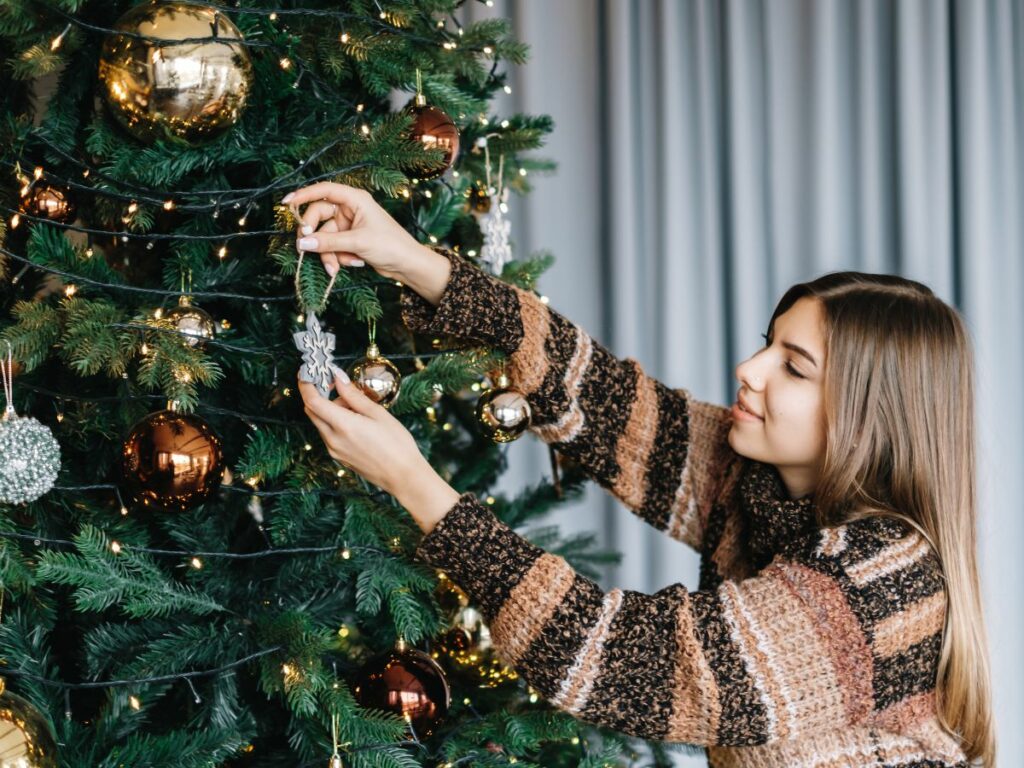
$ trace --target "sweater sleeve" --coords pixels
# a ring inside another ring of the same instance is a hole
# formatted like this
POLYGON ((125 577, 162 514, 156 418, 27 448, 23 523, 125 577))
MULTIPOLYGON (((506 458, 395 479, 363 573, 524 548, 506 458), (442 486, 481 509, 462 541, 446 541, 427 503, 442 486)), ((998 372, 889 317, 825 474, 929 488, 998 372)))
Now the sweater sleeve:
POLYGON ((647 523, 700 551, 712 504, 730 465, 738 459, 726 441, 731 421, 728 409, 698 401, 687 390, 669 388, 646 374, 633 358, 617 359, 579 327, 551 309, 534 294, 488 275, 459 254, 437 247, 452 263, 451 278, 436 308, 410 289, 403 289, 401 302, 404 322, 412 331, 452 336, 502 350, 507 356, 506 372, 513 387, 528 398, 533 415, 530 431, 581 465, 587 473, 647 523))
POLYGON ((488 621, 496 652, 557 707, 585 720, 643 738, 732 747, 765 744, 863 724, 897 729, 904 707, 912 707, 933 688, 945 608, 941 574, 925 542, 917 533, 895 540, 834 529, 814 533, 797 553, 777 558, 754 578, 725 582, 713 591, 688 592, 682 585, 673 585, 651 595, 616 589, 603 593, 596 584, 575 572, 564 559, 544 552, 509 529, 468 492, 420 543, 416 557, 443 570, 473 597, 488 621))

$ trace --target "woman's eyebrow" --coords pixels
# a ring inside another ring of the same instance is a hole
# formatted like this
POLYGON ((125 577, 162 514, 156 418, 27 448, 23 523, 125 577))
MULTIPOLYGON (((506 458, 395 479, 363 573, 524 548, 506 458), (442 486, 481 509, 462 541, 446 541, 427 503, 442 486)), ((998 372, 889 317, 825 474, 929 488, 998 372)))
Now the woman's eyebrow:
POLYGON ((782 342, 782 345, 786 348, 806 358, 815 367, 817 367, 817 363, 813 355, 803 348, 790 342, 782 342))

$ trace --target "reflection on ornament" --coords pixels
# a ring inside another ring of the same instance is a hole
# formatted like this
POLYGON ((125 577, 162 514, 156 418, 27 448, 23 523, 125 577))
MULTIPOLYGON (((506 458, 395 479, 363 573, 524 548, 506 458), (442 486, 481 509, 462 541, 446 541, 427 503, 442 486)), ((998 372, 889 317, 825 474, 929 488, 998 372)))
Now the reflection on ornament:
POLYGON ((396 366, 389 360, 380 355, 379 349, 375 343, 371 342, 367 349, 365 357, 358 360, 352 364, 348 371, 350 379, 370 398, 385 408, 389 408, 397 398, 400 390, 401 375, 396 366))
POLYGON ((508 377, 503 373, 499 378, 497 385, 481 395, 476 405, 476 418, 481 431, 494 442, 502 443, 514 441, 528 429, 532 415, 530 406, 525 396, 509 387, 508 377))
POLYGON ((495 687, 503 683, 518 679, 518 673, 502 661, 495 652, 489 630, 478 610, 471 606, 465 606, 457 612, 452 626, 439 641, 434 656, 444 655, 451 670, 480 687, 495 687))
POLYGON ((137 138, 147 142, 160 137, 166 132, 192 143, 217 137, 236 123, 252 85, 252 67, 247 47, 239 43, 242 34, 225 14, 207 6, 189 2, 148 2, 132 8, 119 18, 114 27, 118 31, 130 34, 111 34, 104 43, 99 64, 99 75, 107 104, 118 121, 137 138), (220 39, 189 43, 179 42, 191 38, 210 38, 215 36, 220 39), (157 39, 140 39, 131 34, 157 39))
POLYGON ((70 190, 40 181, 36 181, 20 201, 19 207, 23 214, 65 224, 73 223, 77 215, 77 205, 70 190))
POLYGON ((56 745, 52 727, 40 711, 25 699, 7 690, 4 681, 0 677, 0 768, 57 768, 58 764, 56 745))
POLYGON ((121 466, 128 491, 135 502, 167 511, 185 511, 202 503, 220 486, 223 468, 221 441, 203 420, 193 415, 164 410, 146 416, 134 426, 123 444, 121 466))
POLYGON ((450 705, 450 689, 443 670, 430 656, 416 649, 409 648, 400 640, 394 649, 369 661, 359 672, 354 689, 355 698, 362 707, 389 711, 404 717, 410 721, 417 736, 430 736, 446 715, 450 705))
POLYGON ((165 316, 167 321, 173 328, 187 337, 185 341, 191 347, 202 346, 205 341, 213 338, 215 333, 215 323, 212 317, 201 308, 193 306, 187 296, 181 296, 178 305, 167 312, 165 316))
POLYGON ((409 175, 422 181, 432 180, 442 175, 454 164, 459 148, 459 130, 450 117, 441 109, 428 105, 423 94, 417 94, 414 105, 409 110, 414 119, 409 137, 415 142, 422 144, 425 149, 444 149, 443 160, 439 165, 425 169, 419 168, 408 171, 409 175))

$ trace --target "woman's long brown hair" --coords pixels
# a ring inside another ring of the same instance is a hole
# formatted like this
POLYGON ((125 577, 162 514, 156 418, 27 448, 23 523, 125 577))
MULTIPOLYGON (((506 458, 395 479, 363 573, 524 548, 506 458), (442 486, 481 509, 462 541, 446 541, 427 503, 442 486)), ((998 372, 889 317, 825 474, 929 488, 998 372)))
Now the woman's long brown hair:
POLYGON ((821 525, 837 525, 857 517, 877 515, 900 518, 927 538, 940 561, 946 586, 946 613, 936 685, 937 712, 942 725, 959 740, 969 759, 988 768, 995 765, 995 743, 988 653, 977 559, 973 351, 963 318, 922 283, 890 275, 838 271, 792 287, 780 300, 771 323, 802 297, 818 298, 824 309, 827 358, 825 377, 826 456, 814 497, 821 525))

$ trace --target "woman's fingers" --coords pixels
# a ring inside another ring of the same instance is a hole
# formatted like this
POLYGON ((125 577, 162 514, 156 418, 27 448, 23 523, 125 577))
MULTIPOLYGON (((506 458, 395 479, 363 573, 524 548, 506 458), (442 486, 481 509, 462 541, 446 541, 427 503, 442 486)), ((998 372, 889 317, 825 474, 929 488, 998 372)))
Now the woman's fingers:
POLYGON ((325 201, 315 201, 307 206, 299 221, 299 230, 302 235, 306 235, 311 234, 316 231, 322 222, 333 221, 338 212, 338 208, 337 204, 325 201))
POLYGON ((297 206, 313 200, 326 200, 344 207, 354 209, 372 197, 364 190, 354 187, 334 182, 319 182, 294 191, 283 198, 281 202, 293 206, 297 206))

